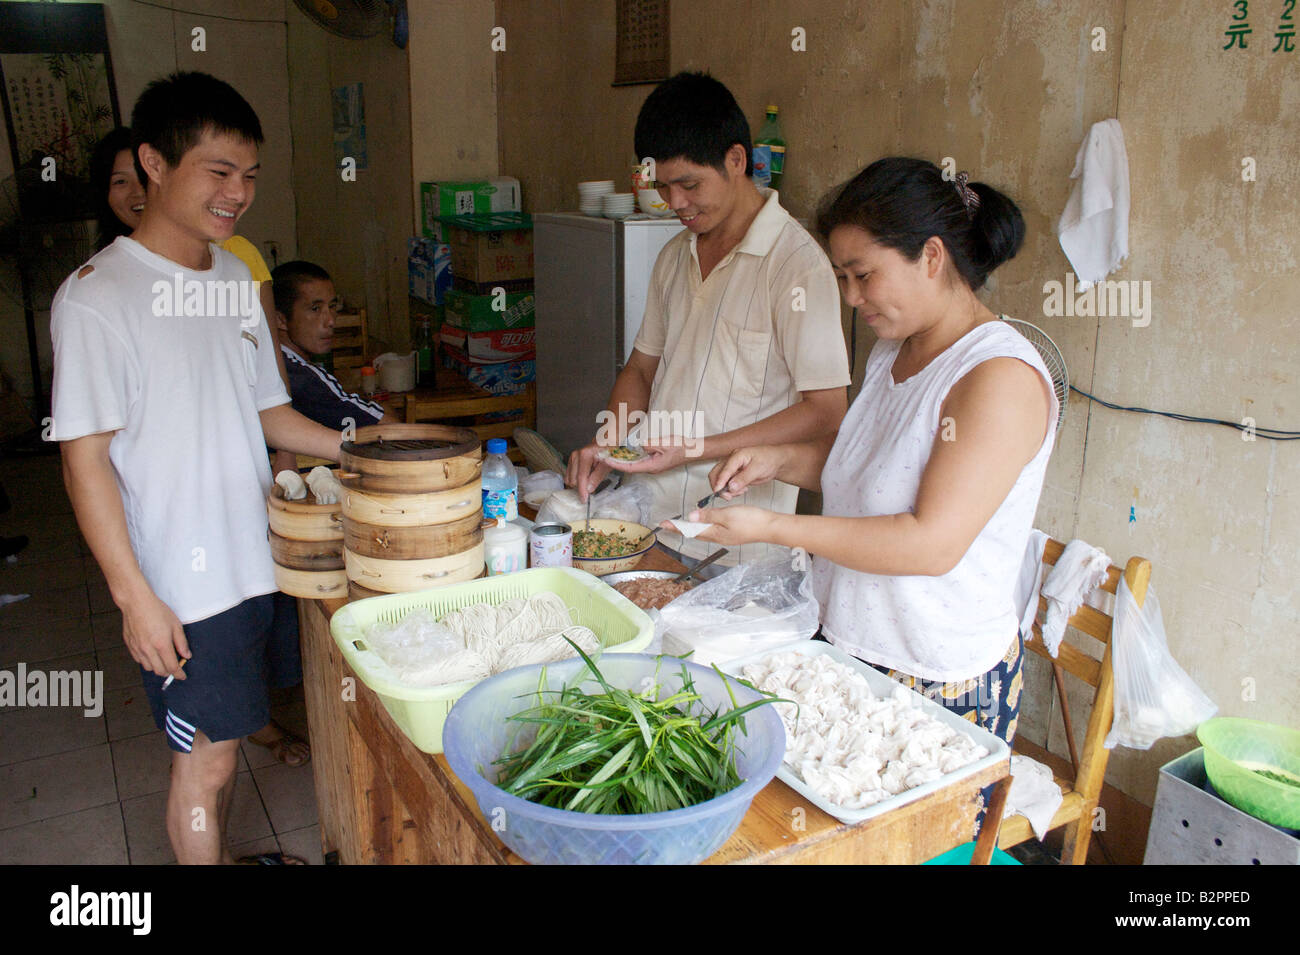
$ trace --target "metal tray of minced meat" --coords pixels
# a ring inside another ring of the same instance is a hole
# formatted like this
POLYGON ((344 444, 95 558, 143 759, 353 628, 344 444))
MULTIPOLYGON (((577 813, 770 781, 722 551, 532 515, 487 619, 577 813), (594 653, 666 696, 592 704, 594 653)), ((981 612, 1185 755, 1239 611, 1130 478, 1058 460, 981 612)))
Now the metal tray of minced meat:
MULTIPOLYGON (((628 570, 603 575, 599 578, 611 587, 621 583, 629 582, 635 580, 672 580, 679 576, 678 572, 668 571, 640 570, 628 570)), ((694 580, 689 580, 683 593, 688 592, 698 582, 694 580)))
MULTIPOLYGON (((918 693, 917 697, 923 711, 989 750, 988 755, 940 777, 890 797, 863 809, 848 809, 831 802, 811 790, 791 765, 783 761, 777 775, 783 782, 826 813, 848 824, 853 824, 882 815, 978 773, 991 766, 1010 761, 1010 749, 1005 742, 991 733, 918 693)), ((775 654, 792 652, 807 657, 824 655, 861 673, 876 696, 888 697, 900 684, 867 664, 828 643, 810 640, 804 640, 736 659, 720 666, 728 674, 742 678, 744 666, 758 663, 775 654)))

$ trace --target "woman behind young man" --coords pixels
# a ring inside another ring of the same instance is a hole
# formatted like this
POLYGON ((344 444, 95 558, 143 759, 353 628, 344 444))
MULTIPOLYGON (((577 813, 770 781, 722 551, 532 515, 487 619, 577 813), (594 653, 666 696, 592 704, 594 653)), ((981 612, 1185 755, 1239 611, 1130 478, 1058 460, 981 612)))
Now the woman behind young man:
POLYGON ((1024 237, 1024 222, 1013 201, 986 184, 946 180, 934 163, 894 156, 871 164, 843 188, 819 215, 818 230, 827 243, 843 297, 879 336, 867 362, 862 389, 835 436, 816 442, 741 449, 715 468, 709 480, 726 498, 773 477, 823 493, 822 516, 782 515, 750 507, 711 508, 690 517, 716 525, 700 537, 729 545, 758 540, 806 548, 811 554, 824 638, 1010 741, 1018 716, 1022 648, 1012 590, 1032 525, 1059 414, 1050 376, 1034 348, 975 295, 993 270, 1016 254, 1024 237))

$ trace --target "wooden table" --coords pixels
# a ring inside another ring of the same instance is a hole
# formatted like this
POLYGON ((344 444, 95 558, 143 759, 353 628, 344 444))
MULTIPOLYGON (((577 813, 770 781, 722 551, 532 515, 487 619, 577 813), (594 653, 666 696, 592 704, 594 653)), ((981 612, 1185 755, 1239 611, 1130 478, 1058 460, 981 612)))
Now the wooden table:
MULTIPOLYGON (((379 699, 350 670, 329 633, 328 620, 347 600, 312 601, 299 600, 305 690, 323 849, 327 860, 349 864, 368 863, 518 864, 522 862, 500 840, 483 817, 470 791, 451 771, 443 755, 427 755, 416 748, 390 718, 379 699)), ((872 820, 851 827, 831 818, 776 778, 758 794, 737 831, 706 863, 909 864, 923 862, 971 839, 979 789, 1004 779, 998 793, 1004 796, 1010 766, 1002 763, 872 820)), ((646 569, 678 569, 682 566, 657 550, 646 556, 646 569)), ((991 850, 997 832, 987 826, 983 845, 991 850)))

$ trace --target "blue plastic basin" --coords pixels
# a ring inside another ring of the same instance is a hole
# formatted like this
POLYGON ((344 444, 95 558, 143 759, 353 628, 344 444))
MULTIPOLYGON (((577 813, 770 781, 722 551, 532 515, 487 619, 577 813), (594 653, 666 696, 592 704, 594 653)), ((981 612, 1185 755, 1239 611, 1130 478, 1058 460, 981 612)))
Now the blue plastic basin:
MULTIPOLYGON (((492 762, 501 757, 518 725, 507 718, 534 706, 542 669, 546 669, 546 687, 555 690, 576 678, 586 665, 579 659, 550 664, 528 666, 506 671, 478 684, 457 702, 446 719, 443 738, 448 765, 473 793, 486 820, 509 848, 528 862, 540 864, 693 864, 702 861, 723 845, 739 825, 755 795, 772 780, 784 756, 785 730, 773 706, 761 707, 744 715, 747 734, 736 734, 737 771, 743 781, 736 789, 694 807, 641 815, 600 815, 545 807, 508 794, 493 784, 497 771, 492 762)), ((659 658, 643 654, 607 654, 596 663, 609 685, 639 691, 645 677, 654 677, 659 658)), ((733 708, 722 678, 709 667, 686 663, 692 679, 708 710, 733 708)), ((663 695, 671 695, 682 686, 681 661, 664 659, 656 677, 663 695)), ((730 679, 730 688, 740 706, 760 695, 730 679)), ((588 673, 583 690, 600 693, 599 684, 588 673)))

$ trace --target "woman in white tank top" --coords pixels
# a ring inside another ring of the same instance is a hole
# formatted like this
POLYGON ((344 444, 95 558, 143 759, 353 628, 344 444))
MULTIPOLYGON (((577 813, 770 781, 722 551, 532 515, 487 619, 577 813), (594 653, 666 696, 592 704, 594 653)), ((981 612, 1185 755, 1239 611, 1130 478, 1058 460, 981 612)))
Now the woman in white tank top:
POLYGON ((845 301, 879 336, 868 359, 862 389, 835 437, 807 443, 741 449, 715 468, 709 479, 728 499, 752 484, 775 478, 823 493, 823 515, 784 515, 746 506, 711 508, 689 516, 715 525, 700 538, 730 545, 761 540, 805 549, 814 555, 813 572, 824 638, 1011 740, 1018 710, 1021 644, 1012 592, 1036 508, 1059 414, 1050 377, 1035 349, 976 296, 991 271, 1016 253, 1024 237, 1024 222, 1013 201, 985 184, 947 179, 928 161, 895 157, 876 161, 846 185, 818 218, 845 301))

